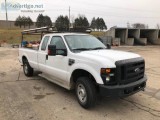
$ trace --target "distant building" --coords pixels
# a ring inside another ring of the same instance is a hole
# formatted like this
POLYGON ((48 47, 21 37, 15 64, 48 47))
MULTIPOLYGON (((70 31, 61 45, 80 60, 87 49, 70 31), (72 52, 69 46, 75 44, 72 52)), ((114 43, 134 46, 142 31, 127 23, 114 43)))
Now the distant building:
POLYGON ((113 27, 105 33, 105 36, 109 36, 112 37, 112 41, 117 40, 119 40, 122 45, 124 44, 127 45, 148 45, 146 44, 160 45, 160 30, 158 29, 144 29, 128 28, 123 28, 113 27))

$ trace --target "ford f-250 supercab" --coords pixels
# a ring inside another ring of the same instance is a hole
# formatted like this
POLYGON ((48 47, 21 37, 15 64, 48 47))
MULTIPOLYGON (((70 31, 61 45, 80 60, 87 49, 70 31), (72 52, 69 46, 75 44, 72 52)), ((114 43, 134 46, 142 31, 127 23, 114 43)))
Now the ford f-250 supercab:
POLYGON ((145 61, 140 55, 132 53, 120 51, 113 50, 109 49, 95 37, 91 35, 87 34, 73 33, 52 33, 50 34, 45 34, 42 39, 40 44, 37 50, 29 48, 22 48, 24 47, 19 48, 19 59, 23 66, 24 74, 29 77, 33 75, 34 70, 38 70, 42 73, 40 75, 48 80, 57 84, 69 90, 75 89, 77 98, 79 103, 82 107, 87 108, 91 107, 95 104, 97 99, 97 95, 100 95, 108 97, 123 97, 131 95, 145 89, 147 79, 145 73, 145 61))

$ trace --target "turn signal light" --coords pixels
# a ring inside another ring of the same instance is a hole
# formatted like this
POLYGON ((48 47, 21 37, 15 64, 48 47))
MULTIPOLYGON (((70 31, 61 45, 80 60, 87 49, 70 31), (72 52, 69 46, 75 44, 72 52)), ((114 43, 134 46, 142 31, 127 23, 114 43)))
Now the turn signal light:
POLYGON ((109 68, 102 68, 101 70, 101 74, 111 73, 111 69, 109 68))
POLYGON ((106 70, 106 73, 110 73, 111 71, 110 67, 109 69, 108 67, 106 70))

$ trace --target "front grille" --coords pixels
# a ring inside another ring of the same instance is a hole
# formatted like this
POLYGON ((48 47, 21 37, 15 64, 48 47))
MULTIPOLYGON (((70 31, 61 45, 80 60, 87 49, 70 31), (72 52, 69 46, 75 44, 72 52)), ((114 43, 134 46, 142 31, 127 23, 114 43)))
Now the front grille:
POLYGON ((131 59, 119 61, 116 62, 116 78, 118 83, 121 84, 126 84, 134 82, 139 80, 144 77, 145 67, 145 63, 143 58, 134 58, 136 59, 131 59))

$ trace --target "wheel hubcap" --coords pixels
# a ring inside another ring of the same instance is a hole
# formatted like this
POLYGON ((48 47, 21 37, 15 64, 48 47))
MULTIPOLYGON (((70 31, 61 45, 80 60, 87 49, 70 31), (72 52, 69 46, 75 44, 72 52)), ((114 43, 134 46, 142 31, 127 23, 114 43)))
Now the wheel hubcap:
POLYGON ((85 103, 87 98, 87 96, 85 88, 82 84, 79 84, 78 86, 77 93, 79 100, 83 103, 85 103))

